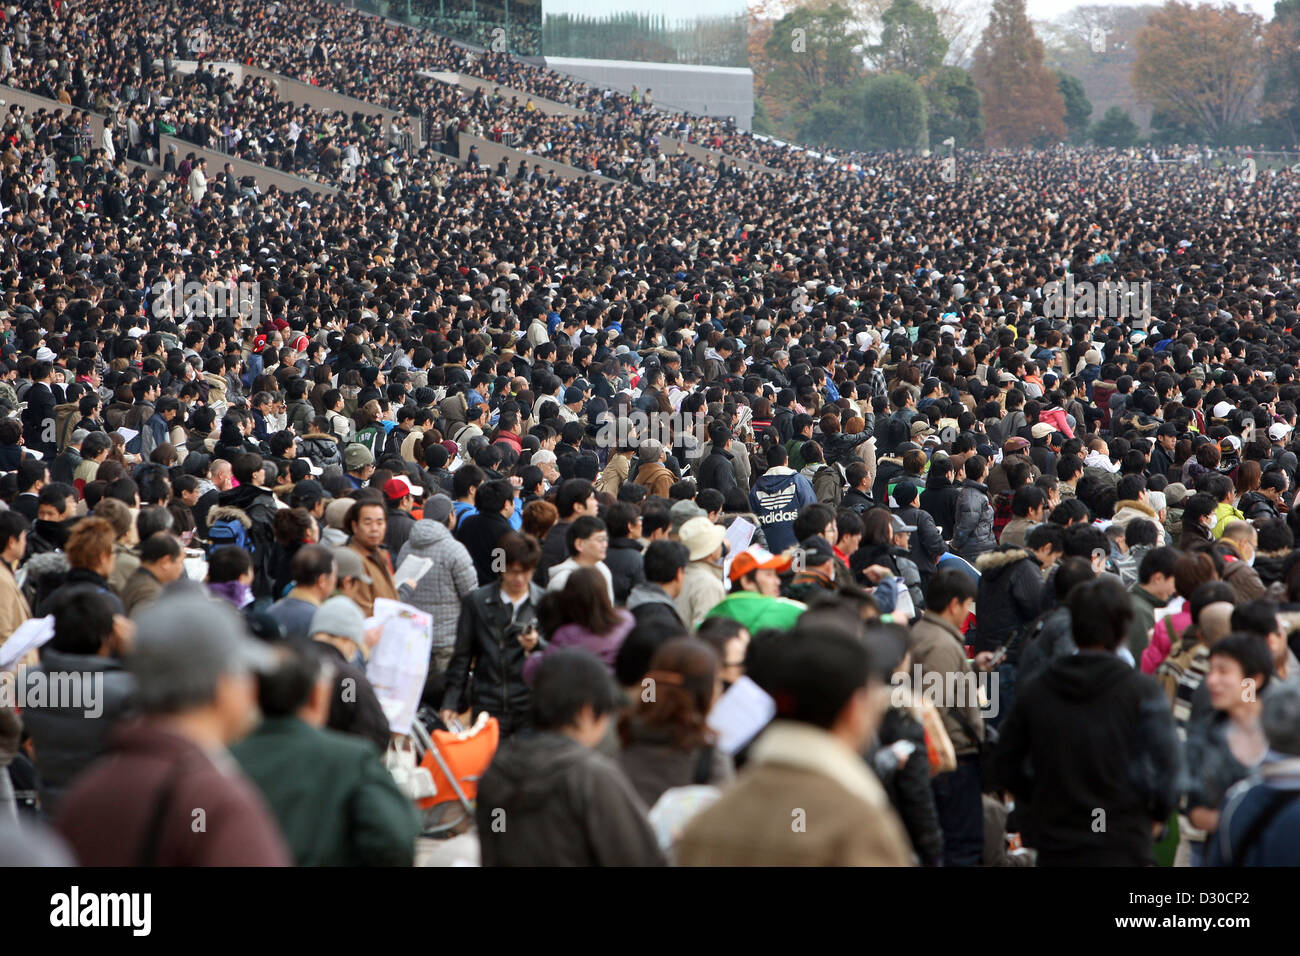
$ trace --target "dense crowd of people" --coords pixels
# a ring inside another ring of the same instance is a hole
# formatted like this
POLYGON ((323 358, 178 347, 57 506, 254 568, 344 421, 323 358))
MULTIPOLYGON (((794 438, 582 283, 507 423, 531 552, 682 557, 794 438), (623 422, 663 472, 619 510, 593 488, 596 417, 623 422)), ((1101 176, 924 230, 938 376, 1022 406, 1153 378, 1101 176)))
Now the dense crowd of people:
POLYGON ((931 159, 881 154, 838 165, 538 69, 323 4, 172 7, 11 3, 0 31, 4 80, 66 102, 68 113, 0 113, 0 502, 0 693, 0 793, 0 854, 89 865, 510 863, 515 864, 1259 865, 1297 862, 1300 833, 1300 564, 1295 547, 1300 344, 1293 172, 1266 172, 1247 185, 1232 171, 1089 148, 979 154, 952 184, 931 159), (743 174, 668 156, 659 175, 599 183, 450 161, 438 145, 395 144, 375 119, 298 110, 261 87, 168 65, 181 58, 254 63, 409 115, 469 124, 592 171, 633 166, 676 132, 783 171, 743 174), (470 812, 446 823, 414 788, 375 658, 392 601, 427 615, 430 650, 412 731, 463 745, 494 733, 470 812), (237 153, 342 184, 337 197, 267 193, 195 163, 150 176, 149 130, 192 115, 209 145, 240 132, 237 153), (418 70, 460 71, 586 109, 582 122, 418 77, 418 70), (39 696, 72 675, 97 691, 93 705, 39 696), (302 154, 240 153, 270 139, 305 143, 302 154), (107 140, 92 143, 86 110, 115 116, 107 140), (1086 297, 1052 308, 1066 279, 1086 297), (322 141, 366 156, 321 158, 322 141))

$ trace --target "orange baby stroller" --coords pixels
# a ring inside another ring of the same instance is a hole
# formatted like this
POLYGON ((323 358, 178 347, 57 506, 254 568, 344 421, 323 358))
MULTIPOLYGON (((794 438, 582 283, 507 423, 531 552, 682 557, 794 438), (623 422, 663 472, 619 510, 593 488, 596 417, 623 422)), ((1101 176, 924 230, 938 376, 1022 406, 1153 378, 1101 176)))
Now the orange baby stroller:
POLYGON ((416 801, 424 818, 424 836, 444 835, 473 819, 478 782, 494 757, 499 741, 499 722, 483 711, 469 730, 458 732, 436 729, 429 731, 425 722, 434 723, 427 710, 422 712, 413 723, 413 735, 422 766, 429 770, 435 785, 435 795, 416 801))

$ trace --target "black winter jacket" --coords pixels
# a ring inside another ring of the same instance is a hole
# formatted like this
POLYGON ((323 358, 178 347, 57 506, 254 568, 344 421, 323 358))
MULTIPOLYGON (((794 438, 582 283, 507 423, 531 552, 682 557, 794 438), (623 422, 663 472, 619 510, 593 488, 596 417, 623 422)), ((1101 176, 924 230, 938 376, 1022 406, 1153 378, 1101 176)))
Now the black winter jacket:
POLYGON ((700 489, 715 489, 726 495, 728 491, 738 486, 735 473, 734 458, 731 452, 715 446, 700 464, 697 474, 700 489))
POLYGON ((71 780, 108 750, 107 736, 129 712, 135 685, 133 678, 117 658, 64 653, 47 646, 40 652, 41 664, 26 673, 28 688, 27 701, 34 701, 39 686, 45 706, 29 706, 24 709, 22 723, 34 742, 43 808, 51 816, 71 780), (69 706, 79 701, 56 699, 51 693, 65 681, 61 674, 71 675, 83 689, 78 706, 69 706))
MULTIPOLYGON (((499 720, 502 732, 508 734, 531 725, 531 693, 523 678, 524 650, 510 630, 514 613, 511 603, 502 597, 499 583, 492 583, 470 593, 464 600, 458 623, 455 649, 446 673, 446 687, 442 707, 460 712, 470 705, 476 711, 485 710, 499 720)), ((530 597, 520 608, 515 623, 535 619, 536 609, 545 591, 535 585, 530 585, 530 597)), ((539 650, 546 645, 539 637, 539 650)))
POLYGON ((957 499, 961 489, 946 477, 929 477, 925 488, 921 493, 919 499, 920 507, 930 514, 945 540, 951 540, 954 530, 957 499))
POLYGON ((1014 793, 1026 843, 1038 849, 1039 866, 1148 866, 1154 864, 1152 824, 1166 820, 1178 801, 1181 753, 1169 704, 1159 684, 1109 652, 1088 650, 1054 661, 1040 678, 1018 691, 1016 703, 1003 724, 995 760, 999 780, 1014 793))
MULTIPOLYGON (((996 649, 1017 635, 1038 616, 1042 600, 1043 581, 1040 562, 1029 550, 1012 546, 1004 546, 980 556, 974 564, 981 575, 977 600, 977 633, 973 643, 976 652, 996 649)), ((1022 648, 1018 648, 1008 655, 1008 663, 1015 663, 1022 648)))
POLYGON ((645 581, 643 566, 643 555, 639 544, 636 540, 624 537, 610 540, 604 563, 611 573, 616 605, 625 605, 633 588, 645 581))
POLYGON ((923 725, 905 709, 890 707, 881 722, 878 738, 882 748, 904 739, 916 747, 904 765, 882 781, 892 804, 906 827, 909 837, 922 865, 938 866, 943 858, 943 837, 930 778, 923 725))

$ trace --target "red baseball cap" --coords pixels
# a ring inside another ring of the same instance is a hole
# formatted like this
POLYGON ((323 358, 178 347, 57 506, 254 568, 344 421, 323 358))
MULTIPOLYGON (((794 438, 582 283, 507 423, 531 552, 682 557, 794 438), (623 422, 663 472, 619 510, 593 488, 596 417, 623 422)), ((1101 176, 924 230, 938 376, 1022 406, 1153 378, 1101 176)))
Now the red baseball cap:
POLYGON ((413 485, 406 477, 399 475, 389 479, 383 487, 384 494, 388 499, 396 501, 408 495, 419 497, 423 496, 425 490, 421 487, 413 485))

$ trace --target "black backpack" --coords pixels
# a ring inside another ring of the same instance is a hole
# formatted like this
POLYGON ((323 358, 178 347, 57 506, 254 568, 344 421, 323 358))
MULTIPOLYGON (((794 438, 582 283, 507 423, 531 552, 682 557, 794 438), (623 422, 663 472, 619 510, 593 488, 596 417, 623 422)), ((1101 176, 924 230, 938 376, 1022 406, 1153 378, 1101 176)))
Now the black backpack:
POLYGON ((891 453, 901 444, 909 440, 911 436, 910 424, 902 418, 900 412, 896 412, 886 420, 882 446, 880 450, 885 453, 891 453))

